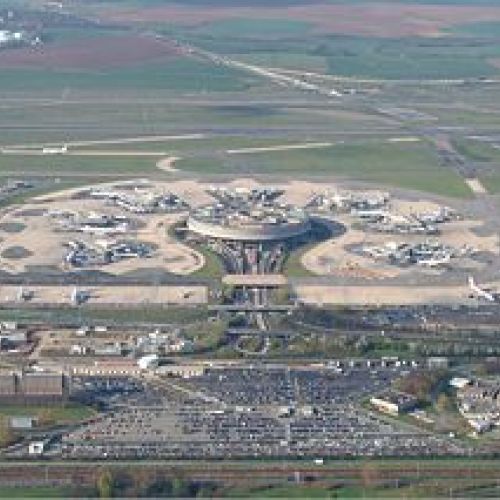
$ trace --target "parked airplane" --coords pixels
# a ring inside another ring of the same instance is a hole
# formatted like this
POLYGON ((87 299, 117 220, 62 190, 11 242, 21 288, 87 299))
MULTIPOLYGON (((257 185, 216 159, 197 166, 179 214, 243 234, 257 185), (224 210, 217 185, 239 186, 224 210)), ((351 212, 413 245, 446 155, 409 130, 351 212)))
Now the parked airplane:
POLYGON ((442 265, 450 263, 450 259, 451 259, 449 255, 447 255, 440 258, 433 258, 421 260, 417 262, 418 265, 426 267, 438 267, 442 265))
POLYGON ((500 292, 494 290, 482 288, 476 284, 474 278, 470 275, 468 279, 468 284, 471 291, 473 295, 477 296, 477 298, 485 300, 489 302, 500 302, 500 292))
POLYGON ((80 290, 75 287, 74 287, 72 292, 71 295, 71 300, 72 304, 77 306, 82 304, 86 302, 90 299, 91 295, 88 291, 84 290, 80 290))
POLYGON ((42 154, 53 154, 51 155, 59 154, 63 154, 67 153, 68 149, 68 146, 66 144, 60 147, 43 147, 42 152, 42 154))

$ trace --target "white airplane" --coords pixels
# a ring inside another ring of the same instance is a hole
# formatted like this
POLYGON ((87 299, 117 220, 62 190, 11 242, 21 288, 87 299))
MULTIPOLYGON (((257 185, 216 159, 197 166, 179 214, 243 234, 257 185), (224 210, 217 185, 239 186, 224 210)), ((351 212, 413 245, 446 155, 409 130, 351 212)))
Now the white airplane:
POLYGON ((468 276, 468 284, 470 289, 472 293, 478 297, 478 298, 483 299, 489 302, 500 302, 500 292, 489 290, 491 289, 484 289, 478 286, 475 282, 474 278, 472 276, 468 276))
POLYGON ((90 299, 91 295, 90 292, 84 290, 80 290, 75 287, 74 287, 71 294, 71 300, 72 304, 77 306, 82 304, 86 302, 90 299))
POLYGON ((433 267, 437 267, 442 265, 447 264, 450 262, 450 256, 445 256, 441 258, 433 258, 421 260, 417 262, 418 265, 431 268, 433 267))
POLYGON ((63 154, 67 153, 68 149, 68 147, 66 144, 60 147, 43 147, 42 152, 42 154, 53 154, 51 155, 58 154, 63 154))
POLYGON ((34 292, 30 290, 26 289, 22 286, 20 286, 18 290, 17 299, 18 301, 22 301, 22 302, 31 300, 34 296, 34 292))
POLYGON ((329 92, 329 95, 335 97, 342 97, 343 95, 343 94, 335 89, 331 89, 329 92))

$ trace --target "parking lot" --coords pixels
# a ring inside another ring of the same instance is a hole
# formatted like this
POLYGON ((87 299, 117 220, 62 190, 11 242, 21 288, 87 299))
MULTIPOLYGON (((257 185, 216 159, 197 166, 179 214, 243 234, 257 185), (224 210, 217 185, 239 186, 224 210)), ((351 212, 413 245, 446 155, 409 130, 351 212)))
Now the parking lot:
POLYGON ((128 391, 116 391, 106 395, 107 384, 103 382, 96 390, 108 401, 109 411, 63 436, 59 453, 65 458, 200 458, 312 456, 385 456, 462 455, 469 451, 458 442, 431 435, 421 430, 373 413, 362 405, 363 398, 370 393, 385 388, 394 377, 409 370, 409 366, 369 366, 334 365, 320 369, 293 369, 282 366, 262 367, 214 368, 187 380, 161 381, 128 391), (161 391, 162 385, 170 390, 161 391))

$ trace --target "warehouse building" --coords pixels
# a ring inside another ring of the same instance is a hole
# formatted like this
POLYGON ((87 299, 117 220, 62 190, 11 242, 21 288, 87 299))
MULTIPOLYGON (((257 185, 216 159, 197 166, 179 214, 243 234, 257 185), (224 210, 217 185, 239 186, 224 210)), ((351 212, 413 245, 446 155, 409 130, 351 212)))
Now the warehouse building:
POLYGON ((0 374, 0 403, 41 404, 61 402, 67 399, 69 392, 69 379, 63 373, 35 372, 11 372, 0 374))

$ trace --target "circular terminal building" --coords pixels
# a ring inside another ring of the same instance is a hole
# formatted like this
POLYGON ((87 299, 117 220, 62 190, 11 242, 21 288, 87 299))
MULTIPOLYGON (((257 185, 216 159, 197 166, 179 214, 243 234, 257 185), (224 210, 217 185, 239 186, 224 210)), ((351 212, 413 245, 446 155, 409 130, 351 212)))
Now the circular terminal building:
POLYGON ((187 221, 187 229, 197 235, 212 239, 251 242, 278 241, 299 237, 310 231, 311 225, 308 216, 302 209, 284 203, 280 203, 275 199, 281 196, 282 192, 274 190, 232 191, 219 189, 208 192, 218 200, 212 204, 193 209, 187 221))

